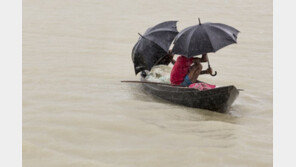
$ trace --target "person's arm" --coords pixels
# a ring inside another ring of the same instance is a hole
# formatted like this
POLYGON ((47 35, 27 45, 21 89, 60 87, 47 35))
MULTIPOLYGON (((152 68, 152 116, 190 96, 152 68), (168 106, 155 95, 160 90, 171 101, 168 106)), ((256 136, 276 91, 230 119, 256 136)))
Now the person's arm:
POLYGON ((200 75, 207 74, 208 74, 208 70, 204 70, 200 72, 200 75))
POLYGON ((201 71, 200 75, 205 74, 211 74, 212 72, 212 68, 211 67, 206 70, 201 71))
POLYGON ((200 62, 207 62, 208 61, 208 57, 207 54, 203 54, 201 60, 200 58, 200 62))
POLYGON ((193 63, 198 64, 201 62, 201 58, 195 57, 197 58, 193 58, 193 63))
POLYGON ((193 63, 197 63, 206 62, 208 61, 208 58, 207 54, 203 54, 201 58, 195 57, 197 58, 193 58, 193 63))

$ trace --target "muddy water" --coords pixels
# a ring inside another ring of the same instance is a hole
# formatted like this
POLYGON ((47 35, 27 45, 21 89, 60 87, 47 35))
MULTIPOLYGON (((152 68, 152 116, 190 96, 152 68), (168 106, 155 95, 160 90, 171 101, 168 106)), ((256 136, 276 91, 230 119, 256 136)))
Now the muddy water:
POLYGON ((160 166, 199 166, 208 167, 225 166, 229 167, 248 166, 272 166, 272 99, 272 0, 214 0, 210 1, 144 0, 140 1, 124 0, 78 0, 74 1, 66 0, 23 0, 23 165, 28 167, 37 166, 115 166, 143 167, 160 166), (221 22, 240 29, 238 44, 227 47, 214 54, 209 54, 212 68, 218 71, 217 77, 203 76, 199 79, 218 85, 233 85, 244 90, 233 105, 229 114, 222 114, 171 104, 143 93, 139 85, 123 84, 119 80, 139 80, 134 75, 130 52, 138 38, 137 33, 142 33, 149 27, 166 20, 178 20, 178 30, 197 23, 199 16, 203 22, 221 22))

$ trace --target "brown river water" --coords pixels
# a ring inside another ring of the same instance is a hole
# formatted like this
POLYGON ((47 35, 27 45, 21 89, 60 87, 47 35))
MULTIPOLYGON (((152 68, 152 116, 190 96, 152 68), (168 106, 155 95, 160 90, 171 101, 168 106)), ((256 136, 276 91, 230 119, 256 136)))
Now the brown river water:
POLYGON ((231 167, 272 167, 273 149, 273 115, 272 16, 272 0, 213 0, 209 1, 195 0, 178 1, 173 0, 51 0, 23 0, 23 165, 27 167, 77 166, 140 167, 163 166, 173 167, 186 166, 216 167, 220 166, 231 167), (147 28, 163 21, 178 20, 178 30, 198 23, 198 17, 204 22, 218 22, 230 25, 241 31, 238 37, 238 44, 229 46, 209 55, 212 68, 218 72, 217 77, 201 76, 200 80, 219 85, 233 85, 244 90, 236 100, 228 114, 224 114, 172 104, 155 98, 143 92, 140 85, 121 83, 120 80, 139 80, 139 76, 135 76, 131 56, 131 51, 138 38, 138 32, 144 33, 147 28))

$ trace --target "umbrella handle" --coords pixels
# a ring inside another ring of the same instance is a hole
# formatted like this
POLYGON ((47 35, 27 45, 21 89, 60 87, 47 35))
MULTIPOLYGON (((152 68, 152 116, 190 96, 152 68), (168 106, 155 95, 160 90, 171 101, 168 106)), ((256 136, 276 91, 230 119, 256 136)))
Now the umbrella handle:
MULTIPOLYGON (((216 76, 217 75, 217 71, 216 70, 214 74, 212 73, 209 74, 212 76, 216 76)), ((208 68, 211 68, 210 65, 209 59, 208 61, 208 68)))
POLYGON ((217 75, 217 71, 216 70, 214 74, 211 73, 210 75, 212 76, 216 76, 217 75))

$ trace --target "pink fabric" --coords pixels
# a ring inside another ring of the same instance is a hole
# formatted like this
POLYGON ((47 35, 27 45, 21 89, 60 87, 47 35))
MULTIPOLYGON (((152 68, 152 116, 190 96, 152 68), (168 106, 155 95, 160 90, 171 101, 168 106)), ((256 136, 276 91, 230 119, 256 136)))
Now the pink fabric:
POLYGON ((194 83, 190 85, 189 84, 189 88, 193 88, 197 89, 201 91, 204 90, 213 89, 217 86, 205 83, 194 83))
POLYGON ((190 67, 193 62, 193 58, 188 58, 182 55, 178 57, 172 69, 170 76, 170 80, 173 85, 180 85, 184 80, 184 79, 188 72, 190 67))

